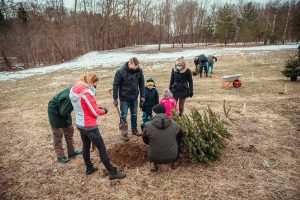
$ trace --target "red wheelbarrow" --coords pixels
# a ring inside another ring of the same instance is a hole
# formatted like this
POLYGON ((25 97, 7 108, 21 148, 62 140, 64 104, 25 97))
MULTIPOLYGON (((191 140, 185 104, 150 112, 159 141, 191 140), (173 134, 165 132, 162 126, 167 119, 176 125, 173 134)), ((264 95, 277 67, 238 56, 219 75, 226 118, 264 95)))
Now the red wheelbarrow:
POLYGON ((231 85, 236 88, 239 88, 241 86, 241 82, 239 78, 239 77, 243 75, 241 74, 235 74, 231 75, 227 75, 222 77, 216 77, 223 82, 223 87, 224 89, 228 89, 231 85))

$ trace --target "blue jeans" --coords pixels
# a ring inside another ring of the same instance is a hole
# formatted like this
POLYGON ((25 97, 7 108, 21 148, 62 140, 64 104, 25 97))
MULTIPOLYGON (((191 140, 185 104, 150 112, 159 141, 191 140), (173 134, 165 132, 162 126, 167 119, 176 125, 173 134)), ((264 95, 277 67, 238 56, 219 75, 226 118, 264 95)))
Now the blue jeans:
POLYGON ((152 117, 152 112, 151 114, 144 112, 143 113, 142 118, 143 124, 144 124, 149 121, 150 121, 152 117))
POLYGON ((93 165, 90 159, 90 152, 91 142, 96 146, 99 152, 100 158, 102 162, 110 174, 116 174, 116 168, 111 164, 107 155, 106 148, 103 140, 101 136, 98 128, 90 130, 86 130, 78 128, 78 129, 80 132, 81 137, 83 145, 83 151, 82 153, 83 157, 87 170, 93 167, 93 165))
POLYGON ((214 62, 210 61, 208 61, 208 71, 211 73, 209 74, 213 74, 214 64, 214 62))
POLYGON ((131 130, 133 131, 137 130, 137 114, 138 100, 136 99, 137 100, 129 101, 130 102, 124 101, 120 101, 120 110, 121 114, 120 119, 120 123, 126 123, 127 121, 128 108, 130 109, 131 119, 131 130))

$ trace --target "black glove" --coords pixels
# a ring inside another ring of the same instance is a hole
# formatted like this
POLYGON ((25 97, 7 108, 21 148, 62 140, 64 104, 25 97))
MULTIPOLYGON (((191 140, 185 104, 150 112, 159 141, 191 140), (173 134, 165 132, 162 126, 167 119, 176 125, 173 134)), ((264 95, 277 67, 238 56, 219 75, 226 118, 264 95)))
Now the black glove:
POLYGON ((116 98, 113 102, 114 106, 117 107, 118 105, 118 100, 116 98))
POLYGON ((109 113, 108 112, 108 109, 104 107, 99 107, 99 109, 105 110, 105 114, 109 113))
POLYGON ((145 102, 145 98, 141 98, 140 101, 140 108, 143 108, 145 102))
POLYGON ((190 97, 194 96, 193 95, 193 92, 190 92, 190 97))

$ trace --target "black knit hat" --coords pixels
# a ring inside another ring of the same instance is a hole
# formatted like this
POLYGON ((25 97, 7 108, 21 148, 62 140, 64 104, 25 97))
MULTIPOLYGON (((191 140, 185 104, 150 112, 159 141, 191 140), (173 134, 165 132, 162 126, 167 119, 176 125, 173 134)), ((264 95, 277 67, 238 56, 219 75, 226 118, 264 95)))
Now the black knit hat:
POLYGON ((146 81, 145 85, 147 88, 150 84, 151 85, 155 87, 155 83, 153 79, 152 78, 148 78, 146 81))
POLYGON ((155 114, 166 113, 166 109, 162 104, 158 104, 154 106, 153 105, 152 111, 153 109, 153 112, 157 113, 155 114))

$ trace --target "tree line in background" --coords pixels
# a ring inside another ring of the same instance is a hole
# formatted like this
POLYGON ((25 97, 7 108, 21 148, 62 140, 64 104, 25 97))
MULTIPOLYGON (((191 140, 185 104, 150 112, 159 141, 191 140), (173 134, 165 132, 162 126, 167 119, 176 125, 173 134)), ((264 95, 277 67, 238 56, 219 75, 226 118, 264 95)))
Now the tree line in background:
POLYGON ((10 60, 6 57, 16 57, 18 63, 24 63, 26 68, 43 64, 48 65, 62 62, 91 51, 107 50, 134 45, 145 44, 158 44, 158 51, 161 43, 179 44, 190 43, 219 43, 224 44, 242 42, 261 42, 274 44, 289 41, 298 41, 300 36, 300 0, 271 0, 265 4, 258 3, 254 1, 246 1, 240 0, 234 4, 222 3, 218 0, 162 0, 158 1, 144 0, 74 0, 73 10, 65 9, 63 0, 29 0, 21 3, 10 0, 0 0, 0 52, 7 71, 11 66, 10 60))

